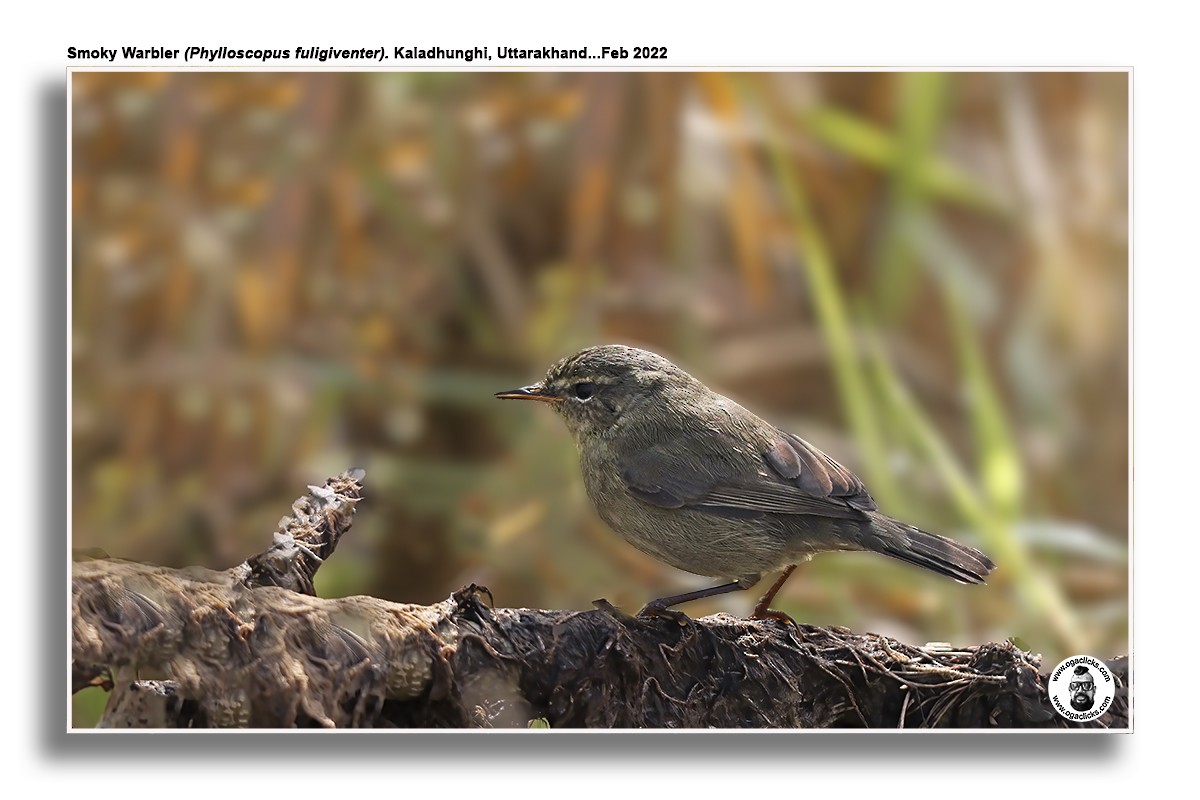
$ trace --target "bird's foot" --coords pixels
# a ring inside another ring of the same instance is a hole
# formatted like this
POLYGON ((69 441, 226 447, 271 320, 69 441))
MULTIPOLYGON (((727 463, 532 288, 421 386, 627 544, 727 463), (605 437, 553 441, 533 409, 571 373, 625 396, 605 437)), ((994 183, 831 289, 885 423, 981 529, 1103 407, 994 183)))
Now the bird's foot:
POLYGON ((791 616, 784 612, 774 609, 763 607, 756 607, 750 615, 750 619, 761 620, 776 620, 792 626, 798 630, 800 626, 791 616))
POLYGON ((665 607, 659 605, 652 601, 642 608, 638 613, 637 617, 660 617, 672 620, 681 627, 685 627, 691 624, 692 620, 685 613, 665 607))
POLYGON ((603 611, 619 622, 626 625, 635 622, 637 618, 620 609, 612 604, 606 598, 601 598, 593 601, 593 606, 599 610, 603 611))
POLYGON ((593 601, 594 607, 608 614, 621 623, 627 625, 649 617, 659 617, 669 619, 682 627, 690 625, 692 621, 687 615, 682 612, 659 606, 652 602, 641 609, 635 617, 613 605, 605 597, 593 601))

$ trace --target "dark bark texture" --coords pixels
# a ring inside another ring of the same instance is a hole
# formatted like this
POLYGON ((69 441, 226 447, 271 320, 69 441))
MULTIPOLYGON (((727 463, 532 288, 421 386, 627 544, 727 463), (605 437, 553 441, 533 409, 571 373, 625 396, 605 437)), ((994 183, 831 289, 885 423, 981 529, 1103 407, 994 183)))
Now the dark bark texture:
POLYGON ((1110 712, 1086 725, 1066 721, 1051 710, 1039 658, 1008 643, 965 647, 917 647, 873 634, 716 615, 682 624, 669 618, 633 618, 611 609, 574 612, 492 608, 487 590, 471 585, 432 606, 394 604, 366 596, 324 600, 313 596, 312 577, 349 528, 364 474, 352 470, 298 499, 265 552, 228 571, 174 570, 105 558, 76 561, 73 571, 73 689, 100 684, 111 691, 102 727, 365 727, 826 728, 1128 728, 1128 664, 1123 657, 1108 662, 1120 687, 1110 712))

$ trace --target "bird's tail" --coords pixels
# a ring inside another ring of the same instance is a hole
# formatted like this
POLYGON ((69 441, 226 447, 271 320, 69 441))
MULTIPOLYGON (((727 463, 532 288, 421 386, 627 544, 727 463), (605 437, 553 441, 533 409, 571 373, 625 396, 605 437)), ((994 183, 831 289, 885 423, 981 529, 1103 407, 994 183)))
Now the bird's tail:
POLYGON ((997 566, 990 558, 978 550, 945 537, 916 528, 878 514, 873 514, 873 524, 864 541, 868 549, 911 564, 917 565, 967 584, 984 584, 986 576, 997 566))

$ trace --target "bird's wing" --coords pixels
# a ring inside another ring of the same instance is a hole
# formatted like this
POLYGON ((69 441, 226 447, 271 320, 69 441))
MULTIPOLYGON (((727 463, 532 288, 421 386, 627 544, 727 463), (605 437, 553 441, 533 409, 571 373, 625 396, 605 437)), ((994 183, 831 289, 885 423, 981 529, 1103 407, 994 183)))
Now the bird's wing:
POLYGON ((776 429, 778 436, 773 445, 763 455, 766 462, 777 475, 786 481, 816 496, 840 499, 852 507, 865 511, 875 511, 877 506, 858 477, 811 444, 792 434, 776 429))
POLYGON ((766 514, 799 514, 851 519, 861 518, 863 512, 876 508, 862 484, 854 475, 799 438, 778 431, 777 440, 756 458, 732 457, 737 445, 715 430, 705 434, 680 436, 636 452, 622 459, 618 469, 628 491, 643 502, 666 508, 687 508, 723 516, 756 517, 766 514))

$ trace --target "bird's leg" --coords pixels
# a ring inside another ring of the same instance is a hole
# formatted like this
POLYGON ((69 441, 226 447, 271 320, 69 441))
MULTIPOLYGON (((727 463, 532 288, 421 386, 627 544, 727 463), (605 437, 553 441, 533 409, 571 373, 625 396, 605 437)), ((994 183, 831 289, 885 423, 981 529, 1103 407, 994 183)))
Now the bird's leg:
POLYGON ((777 580, 759 600, 750 616, 751 619, 773 619, 785 622, 797 627, 799 627, 792 617, 784 612, 768 608, 774 597, 796 568, 795 563, 785 568, 777 580))
POLYGON ((758 580, 756 575, 752 580, 744 578, 734 582, 671 596, 656 599, 649 602, 638 612, 638 616, 659 616, 671 618, 682 625, 687 624, 689 618, 681 612, 670 610, 670 607, 682 603, 739 590, 746 590, 753 586, 758 580))

